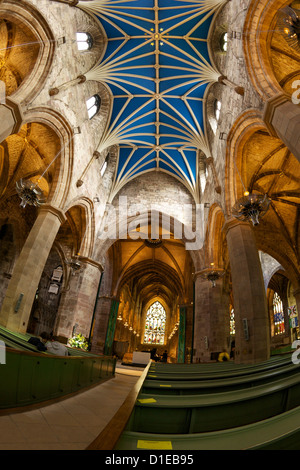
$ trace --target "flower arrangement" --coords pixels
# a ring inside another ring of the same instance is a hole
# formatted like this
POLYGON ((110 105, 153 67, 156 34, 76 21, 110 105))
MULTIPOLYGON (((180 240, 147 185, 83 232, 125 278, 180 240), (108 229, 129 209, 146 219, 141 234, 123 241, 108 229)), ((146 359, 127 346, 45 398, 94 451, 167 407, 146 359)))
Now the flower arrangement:
POLYGON ((84 350, 88 350, 88 342, 86 338, 81 334, 77 334, 71 338, 69 338, 68 342, 68 346, 75 348, 83 349, 84 350))

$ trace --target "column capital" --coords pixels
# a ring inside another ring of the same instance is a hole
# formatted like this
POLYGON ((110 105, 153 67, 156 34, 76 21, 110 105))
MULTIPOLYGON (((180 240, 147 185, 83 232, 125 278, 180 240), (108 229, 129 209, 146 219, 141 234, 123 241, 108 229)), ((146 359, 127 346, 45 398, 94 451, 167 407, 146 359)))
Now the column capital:
POLYGON ((9 109, 11 112, 14 118, 15 123, 11 133, 14 134, 18 132, 23 124, 23 114, 20 106, 19 103, 8 97, 6 97, 3 106, 9 109))
POLYGON ((222 228, 222 231, 225 235, 226 236, 229 230, 237 226, 246 226, 250 228, 251 228, 251 224, 250 226, 249 222, 245 221, 238 220, 238 219, 232 216, 225 221, 225 222, 222 228))
POLYGON ((104 268, 103 268, 102 264, 92 259, 87 257, 79 256, 79 260, 86 264, 88 264, 98 269, 99 269, 100 273, 104 272, 104 268))
POLYGON ((52 214, 56 216, 60 220, 61 224, 62 224, 67 221, 66 215, 65 215, 64 211, 56 207, 52 206, 48 204, 45 204, 41 206, 39 210, 39 213, 47 212, 52 214))
POLYGON ((265 123, 271 135, 275 137, 279 137, 275 129, 272 124, 273 119, 276 109, 286 103, 287 103, 291 102, 290 98, 287 94, 283 92, 284 93, 279 93, 266 100, 263 112, 263 120, 265 123))
POLYGON ((300 294, 300 286, 297 286, 293 291, 293 296, 296 296, 300 294))

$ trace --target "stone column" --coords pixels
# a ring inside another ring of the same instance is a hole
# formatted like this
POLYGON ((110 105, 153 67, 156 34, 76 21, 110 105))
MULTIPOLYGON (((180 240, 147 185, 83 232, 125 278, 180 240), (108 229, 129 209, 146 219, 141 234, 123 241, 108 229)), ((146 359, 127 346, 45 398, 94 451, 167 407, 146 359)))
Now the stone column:
POLYGON ((111 311, 114 304, 113 299, 110 295, 101 295, 98 302, 95 313, 95 318, 93 334, 91 352, 98 354, 103 354, 105 347, 107 332, 111 311))
POLYGON ((298 320, 300 323, 300 286, 299 286, 293 291, 293 295, 296 301, 296 305, 298 314, 298 320))
POLYGON ((298 160, 300 161, 300 106, 293 103, 288 96, 283 93, 275 96, 266 101, 264 110, 263 119, 266 124, 271 135, 280 138, 282 141, 298 160))
MULTIPOLYGON (((17 133, 20 129, 23 123, 23 116, 19 105, 8 97, 4 101, 3 103, 0 99, 0 120, 1 124, 0 137, 0 142, 3 142, 9 135, 17 133)), ((0 90, 1 93, 1 87, 0 90)))
POLYGON ((70 276, 69 286, 67 291, 63 293, 60 304, 58 319, 55 326, 55 331, 57 335, 67 338, 71 337, 74 325, 76 325, 76 333, 79 333, 88 338, 91 330, 94 310, 102 269, 100 264, 91 259, 80 257, 79 259, 83 267, 81 272, 70 276))
POLYGON ((206 362, 210 361, 210 355, 208 342, 210 333, 210 312, 209 299, 210 281, 200 278, 200 273, 195 273, 195 314, 194 337, 194 351, 193 362, 206 362))
POLYGON ((179 321, 178 336, 178 351, 177 362, 180 363, 184 363, 185 361, 185 356, 186 334, 186 310, 187 310, 186 306, 182 305, 181 307, 180 305, 179 321))
POLYGON ((234 218, 230 218, 224 225, 223 229, 226 235, 231 269, 236 328, 235 343, 235 362, 240 363, 254 363, 263 361, 268 359, 270 355, 270 331, 266 296, 262 271, 252 226, 247 222, 241 222, 234 218))
POLYGON ((112 355, 113 351, 113 344, 114 338, 117 319, 118 313, 119 301, 115 299, 112 299, 110 313, 106 335, 104 350, 104 354, 107 355, 112 355))
POLYGON ((200 272, 195 273, 195 315, 194 338, 194 347, 193 362, 207 362, 212 360, 216 360, 218 353, 223 351, 224 349, 228 350, 228 340, 230 332, 229 305, 229 295, 224 291, 222 278, 216 281, 215 287, 213 287, 211 281, 203 279, 200 272))
POLYGON ((60 209, 47 205, 41 207, 37 218, 25 243, 18 259, 15 265, 2 307, 0 315, 0 322, 3 326, 15 331, 26 332, 33 302, 46 261, 61 224, 65 222, 66 218, 64 214, 60 209))

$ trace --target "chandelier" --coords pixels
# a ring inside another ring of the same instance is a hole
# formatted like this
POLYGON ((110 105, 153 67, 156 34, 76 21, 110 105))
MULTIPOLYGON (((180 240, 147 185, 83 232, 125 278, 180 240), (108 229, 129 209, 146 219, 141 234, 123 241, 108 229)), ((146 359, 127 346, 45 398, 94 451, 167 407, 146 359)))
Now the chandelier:
POLYGON ((232 209, 232 215, 236 218, 240 220, 245 221, 251 220, 253 226, 258 225, 260 217, 264 216, 267 211, 268 211, 270 200, 265 193, 265 195, 254 194, 247 192, 245 192, 243 197, 238 200, 235 204, 232 209))
POLYGON ((221 268, 215 268, 213 263, 210 264, 211 268, 207 268, 200 272, 200 277, 201 277, 206 280, 208 280, 212 283, 212 287, 216 287, 216 281, 221 278, 225 275, 225 270, 221 268))
POLYGON ((294 9, 288 6, 279 10, 278 15, 278 22, 277 20, 278 27, 282 35, 289 45, 291 47, 299 53, 300 53, 300 10, 294 9))
POLYGON ((21 207, 24 208, 28 204, 33 206, 38 207, 45 203, 46 199, 45 195, 42 189, 38 186, 39 180, 36 182, 34 182, 30 179, 21 179, 16 182, 16 189, 18 194, 21 199, 21 207))

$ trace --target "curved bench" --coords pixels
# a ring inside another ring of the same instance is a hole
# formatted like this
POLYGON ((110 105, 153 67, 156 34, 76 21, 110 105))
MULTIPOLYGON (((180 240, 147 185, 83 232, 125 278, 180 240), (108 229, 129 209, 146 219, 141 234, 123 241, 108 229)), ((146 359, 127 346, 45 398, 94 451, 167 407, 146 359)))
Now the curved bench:
POLYGON ((114 377, 116 361, 113 357, 99 356, 74 357, 60 356, 55 356, 49 354, 6 348, 6 364, 0 366, 0 409, 5 410, 22 406, 34 405, 45 401, 52 400, 74 393, 92 386, 114 377))
POLYGON ((149 450, 153 449, 168 450, 260 450, 300 450, 300 407, 291 410, 274 417, 255 423, 244 426, 232 428, 220 431, 196 434, 160 434, 144 433, 125 431, 121 436, 113 450, 149 450))
POLYGON ((153 394, 175 394, 179 395, 190 394, 195 394, 235 390, 262 384, 267 383, 275 379, 289 377, 295 374, 299 374, 299 366, 292 363, 288 363, 282 367, 260 372, 241 375, 233 377, 227 377, 205 378, 203 375, 202 378, 190 376, 188 379, 179 373, 175 379, 167 378, 166 380, 164 375, 162 379, 157 378, 153 379, 149 373, 143 385, 142 393, 153 394))
POLYGON ((245 426, 218 431, 198 434, 158 434, 131 432, 127 431, 122 434, 114 449, 115 450, 149 450, 153 449, 170 450, 280 450, 300 450, 300 406, 278 416, 245 426))
MULTIPOLYGON (((14 332, 5 328, 2 326, 0 326, 0 339, 2 340, 10 347, 21 350, 27 350, 35 352, 38 351, 36 347, 28 342, 29 338, 34 335, 32 335, 25 333, 23 334, 18 332, 14 332)), ((69 356, 93 356, 93 354, 87 351, 82 350, 73 348, 66 346, 68 350, 69 356)), ((47 351, 44 352, 48 355, 47 351)))
POLYGON ((287 355, 283 356, 275 356, 265 361, 254 364, 237 364, 232 361, 220 363, 202 364, 170 364, 152 363, 148 374, 158 375, 159 374, 187 374, 196 373, 201 374, 220 373, 243 372, 247 372, 254 370, 264 369, 278 367, 292 361, 291 360, 291 355, 287 355))
POLYGON ((149 433, 181 433, 196 433, 219 430, 253 423, 277 415, 300 405, 300 373, 289 378, 279 379, 266 384, 235 391, 210 394, 177 396, 171 395, 152 395, 140 393, 127 427, 127 431, 135 431, 149 433))

